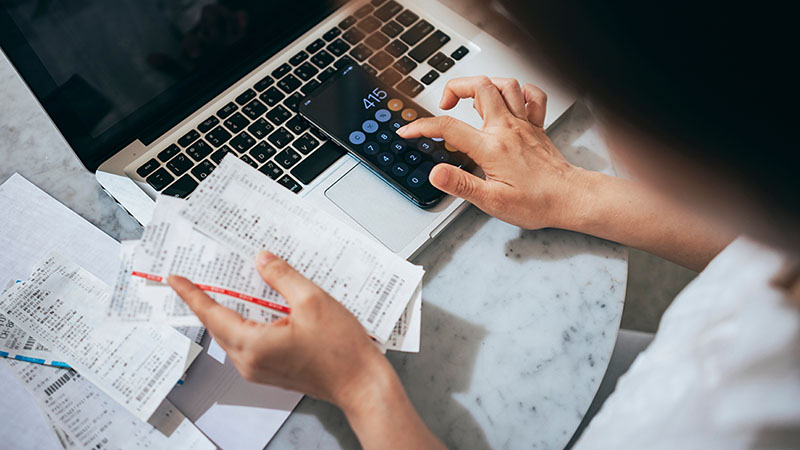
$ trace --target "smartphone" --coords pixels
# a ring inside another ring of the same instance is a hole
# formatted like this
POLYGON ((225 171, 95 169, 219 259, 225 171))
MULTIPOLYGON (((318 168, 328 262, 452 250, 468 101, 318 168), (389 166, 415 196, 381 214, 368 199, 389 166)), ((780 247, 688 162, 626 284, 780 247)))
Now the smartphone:
POLYGON ((300 102, 299 111, 302 116, 357 158, 373 172, 418 206, 422 208, 430 208, 439 202, 446 194, 432 186, 428 180, 430 171, 436 164, 445 163, 469 169, 473 162, 464 154, 453 150, 442 140, 425 138, 405 139, 396 134, 396 130, 417 118, 432 117, 432 114, 406 96, 393 89, 357 65, 353 64, 343 67, 300 102))

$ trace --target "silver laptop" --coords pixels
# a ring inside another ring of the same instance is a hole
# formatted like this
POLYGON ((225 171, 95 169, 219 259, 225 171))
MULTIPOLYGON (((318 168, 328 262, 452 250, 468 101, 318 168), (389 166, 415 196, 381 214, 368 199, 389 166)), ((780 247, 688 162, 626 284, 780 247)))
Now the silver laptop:
MULTIPOLYGON (((85 166, 96 173, 97 181, 137 222, 148 223, 157 194, 187 197, 227 153, 232 153, 288 189, 371 236, 402 257, 411 258, 440 233, 467 205, 461 200, 448 197, 429 210, 418 208, 295 113, 300 100, 343 66, 355 62, 436 114, 443 86, 451 78, 481 74, 512 77, 537 84, 548 93, 547 127, 572 105, 575 98, 552 77, 446 7, 431 0, 365 0, 350 2, 295 0, 291 2, 178 0, 104 2, 87 0, 79 2, 10 2, 0 10, 0 45, 85 166)), ((479 127, 480 120, 468 101, 448 113, 479 127)))

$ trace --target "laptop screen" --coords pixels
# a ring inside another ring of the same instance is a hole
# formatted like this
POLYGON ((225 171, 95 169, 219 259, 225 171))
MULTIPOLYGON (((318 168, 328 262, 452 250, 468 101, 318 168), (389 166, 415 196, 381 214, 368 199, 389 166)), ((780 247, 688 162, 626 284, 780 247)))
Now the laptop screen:
POLYGON ((0 2, 0 44, 11 61, 87 168, 93 170, 106 159, 137 138, 148 144, 320 21, 337 7, 334 0, 298 0, 284 1, 238 0, 20 0, 0 2))

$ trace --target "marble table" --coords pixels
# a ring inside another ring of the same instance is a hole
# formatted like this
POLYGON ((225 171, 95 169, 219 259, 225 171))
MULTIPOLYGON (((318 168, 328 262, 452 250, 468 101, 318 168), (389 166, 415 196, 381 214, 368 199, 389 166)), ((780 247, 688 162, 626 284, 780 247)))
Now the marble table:
MULTIPOLYGON (((426 268, 421 352, 417 354, 389 353, 389 358, 400 375, 413 402, 428 425, 450 448, 473 449, 504 448, 562 448, 575 430, 598 388, 614 345, 623 306, 627 274, 627 251, 623 246, 580 234, 558 230, 526 231, 491 218, 471 207, 414 261, 426 268)), ((0 55, 0 184, 16 171, 116 239, 137 238, 141 232, 140 227, 109 198, 79 162, 4 57, 0 55)), ((330 405, 306 397, 273 440, 268 448, 358 448, 358 443, 340 411, 330 405)), ((588 111, 578 103, 550 135, 569 160, 586 168, 613 173, 608 155, 588 111)))

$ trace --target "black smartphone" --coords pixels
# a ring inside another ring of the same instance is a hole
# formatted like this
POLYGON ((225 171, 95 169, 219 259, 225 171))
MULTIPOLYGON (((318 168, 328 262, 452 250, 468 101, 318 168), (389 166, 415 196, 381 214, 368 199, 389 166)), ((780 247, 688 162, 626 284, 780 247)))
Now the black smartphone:
POLYGON ((444 141, 426 138, 404 139, 396 134, 396 130, 419 117, 432 117, 431 113, 409 98, 384 83, 356 64, 345 66, 302 100, 299 109, 300 114, 365 164, 368 168, 421 208, 431 208, 445 196, 443 192, 433 187, 427 179, 431 170, 437 163, 447 163, 466 168, 471 167, 472 161, 462 153, 449 150, 444 141))

